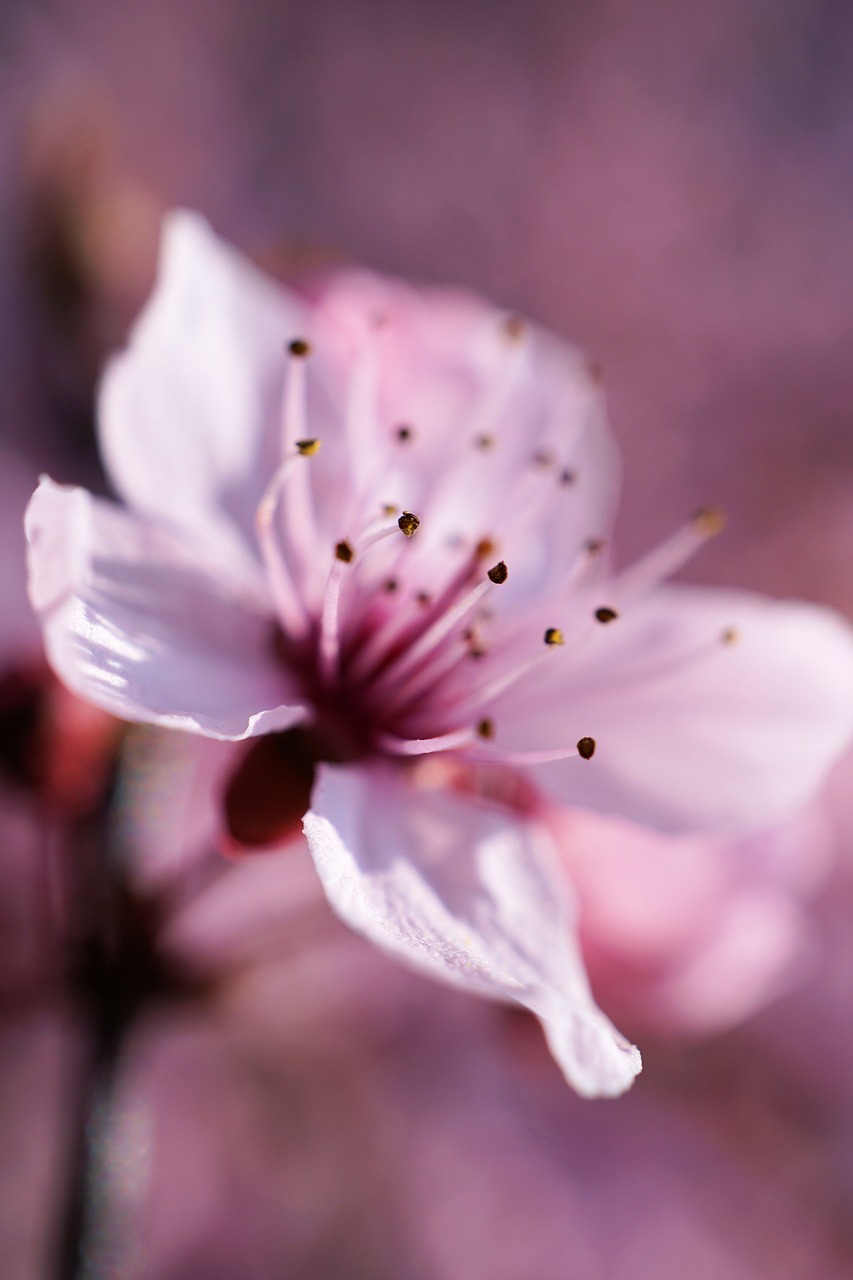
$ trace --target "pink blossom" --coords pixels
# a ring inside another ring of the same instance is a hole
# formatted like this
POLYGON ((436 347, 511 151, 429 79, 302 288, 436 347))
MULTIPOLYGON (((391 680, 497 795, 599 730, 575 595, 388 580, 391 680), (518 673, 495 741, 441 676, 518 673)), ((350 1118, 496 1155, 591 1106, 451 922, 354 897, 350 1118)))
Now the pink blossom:
POLYGON ((351 926, 410 963, 469 990, 515 1001, 537 1014, 566 1077, 583 1093, 619 1093, 639 1070, 639 1058, 592 1002, 548 828, 522 806, 495 803, 524 785, 573 804, 672 829, 748 830, 782 820, 807 801, 853 728, 853 648, 846 624, 814 606, 662 584, 721 523, 714 511, 703 512, 630 569, 612 574, 608 552, 618 469, 594 374, 579 354, 547 334, 458 292, 421 291, 356 273, 335 278, 314 305, 271 284, 188 213, 168 220, 158 285, 126 348, 108 367, 100 396, 100 444, 123 508, 44 479, 28 510, 31 598, 43 622, 49 659, 71 689, 118 716, 231 740, 276 736, 247 750, 249 766, 283 753, 277 800, 298 812, 329 901, 351 926))

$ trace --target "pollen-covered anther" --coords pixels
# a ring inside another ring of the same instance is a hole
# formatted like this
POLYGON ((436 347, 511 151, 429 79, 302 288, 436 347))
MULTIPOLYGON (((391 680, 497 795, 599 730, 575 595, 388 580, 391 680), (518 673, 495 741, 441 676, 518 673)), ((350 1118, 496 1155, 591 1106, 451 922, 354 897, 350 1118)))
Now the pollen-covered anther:
POLYGON ((351 563, 354 558, 355 554, 354 550, 348 541, 344 540, 337 543, 335 549, 335 555, 338 560, 344 563, 351 563))
POLYGON ((506 563, 502 560, 487 571, 487 577, 493 584, 500 585, 507 581, 508 575, 508 569, 506 563))
POLYGON ((294 338, 288 345, 288 351, 290 355, 299 358, 307 357, 311 352, 311 347, 307 340, 300 338, 294 338))
POLYGON ((404 511, 398 519, 397 523, 399 528, 407 538, 411 538, 420 526, 420 518, 413 513, 404 511))
POLYGON ((548 627, 544 634, 544 643, 548 646, 562 646, 564 643, 564 636, 561 629, 554 627, 548 627))
POLYGON ((697 511, 691 519, 691 523, 696 532, 704 537, 711 538, 721 533, 726 523, 726 515, 720 508, 712 507, 704 507, 697 511))
POLYGON ((304 439, 295 441, 295 447, 298 453, 303 456, 313 456, 319 452, 322 442, 318 439, 304 439))
POLYGON ((618 611, 609 606, 601 606, 595 610, 594 617, 599 623, 605 625, 611 623, 619 617, 618 611))
POLYGON ((578 740, 577 745, 577 750, 580 757, 585 760, 590 760, 594 755, 596 748, 596 742, 594 738, 586 736, 578 740))
POLYGON ((739 633, 737 629, 733 627, 727 627, 720 633, 720 640, 723 645, 730 646, 737 643, 739 639, 739 633))
POLYGON ((489 740, 493 738, 495 733, 495 728, 493 720, 487 717, 482 719, 477 723, 476 730, 479 737, 485 740, 489 740))

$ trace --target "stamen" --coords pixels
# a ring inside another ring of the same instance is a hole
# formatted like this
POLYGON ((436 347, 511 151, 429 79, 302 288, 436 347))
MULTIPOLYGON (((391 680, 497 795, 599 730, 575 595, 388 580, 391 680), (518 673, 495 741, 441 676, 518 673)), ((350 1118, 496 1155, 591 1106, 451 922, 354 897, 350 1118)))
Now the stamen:
POLYGON ((395 436, 398 442, 405 444, 411 441, 414 435, 413 428, 407 424, 402 424, 397 427, 395 431, 395 436))
POLYGON ((491 740, 494 736, 495 731, 493 719, 487 718, 483 718, 477 723, 476 730, 478 736, 485 740, 491 740))
POLYGON ((737 643, 739 639, 739 634, 738 629, 731 627, 725 629, 721 634, 720 639, 723 644, 727 646, 737 643))
POLYGON ((596 609, 594 615, 597 621, 602 624, 608 624, 617 619, 619 616, 618 611, 608 606, 603 606, 596 609))
POLYGON ((322 442, 318 439, 306 439, 295 441, 295 447, 299 454, 303 456, 313 456, 319 451, 322 442))
POLYGON ((394 684, 420 663, 422 659, 436 649, 478 603, 491 586, 489 581, 481 581, 464 597, 438 617, 376 680, 375 687, 385 689, 394 684))
POLYGON ((560 646, 564 644, 564 634, 559 628, 551 627, 544 632, 544 641, 547 646, 560 646))
POLYGON ((492 583, 496 585, 501 585, 507 580, 508 574, 507 564, 503 561, 499 561, 497 564, 487 571, 487 576, 492 583))
POLYGON ((589 760, 595 750, 595 741, 590 738, 582 738, 576 746, 549 750, 512 752, 497 748, 483 748, 477 751, 475 757, 485 762, 514 766, 533 766, 547 764, 578 757, 589 760), (588 747, 591 742, 592 750, 588 747))
POLYGON ((561 470, 559 477, 559 483, 564 487, 568 487, 574 485, 577 480, 577 473, 568 467, 561 470))
POLYGON ((309 355, 311 351, 310 343, 303 339, 298 338, 292 340, 288 345, 288 350, 291 355, 298 358, 303 358, 309 355))
POLYGON ((391 754, 403 756, 412 756, 451 750, 467 745, 474 740, 474 732, 469 728, 430 738, 405 739, 388 733, 379 734, 376 744, 383 750, 391 754))
POLYGON ((323 597, 320 622, 319 653, 320 672, 325 680, 329 680, 337 670, 339 664, 340 650, 339 608, 342 579, 345 568, 354 558, 354 551, 348 542, 342 541, 335 546, 335 557, 330 568, 323 597))
POLYGON ((481 451, 487 451, 495 444, 494 437, 485 433, 479 433, 474 439, 474 446, 481 451))
POLYGON ((705 508, 696 513, 693 518, 657 547, 618 576, 614 581, 617 597, 621 600, 629 599, 645 593, 673 575, 688 561, 708 539, 722 532, 725 522, 724 514, 716 508, 705 508))

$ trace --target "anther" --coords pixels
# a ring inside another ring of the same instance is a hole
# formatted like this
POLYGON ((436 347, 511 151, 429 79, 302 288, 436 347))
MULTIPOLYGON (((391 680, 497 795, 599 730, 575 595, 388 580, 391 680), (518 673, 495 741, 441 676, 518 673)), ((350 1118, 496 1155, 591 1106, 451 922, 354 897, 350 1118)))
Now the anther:
POLYGON ((293 357, 303 358, 309 355, 311 351, 310 345, 305 339, 298 338, 291 341, 288 345, 288 351, 293 357))
POLYGON ((705 507, 696 512, 691 519, 691 523, 696 532, 705 537, 712 537, 717 535, 725 528, 726 518, 725 514, 721 509, 714 507, 705 507))
POLYGON ((495 551, 495 543, 489 538, 482 538, 476 545, 474 553, 477 559, 485 559, 490 557, 495 551))
POLYGON ((413 433, 413 429, 408 425, 399 425, 396 430, 396 437, 399 442, 406 443, 412 439, 413 433))
POLYGON ((295 441, 295 447, 299 454, 303 456, 313 456, 320 450, 322 442, 318 439, 304 439, 295 441))
POLYGON ((388 503, 382 505, 381 510, 383 515, 389 518, 395 516, 397 513, 398 509, 395 505, 388 503))
POLYGON ((556 460, 553 453, 546 449, 540 449, 533 453, 531 460, 534 465, 543 469, 548 469, 553 466, 556 460))
POLYGON ((596 749, 596 742, 592 737, 586 736, 578 740, 577 745, 577 751, 581 758, 585 760, 590 760, 594 754, 596 749))
POLYGON ((384 584, 385 591, 392 594, 398 590, 398 583, 396 579, 390 577, 384 584))
POLYGON ((424 608, 429 607, 432 603, 432 597, 428 591, 421 590, 417 592, 416 597, 417 603, 424 608))
POLYGON ((608 606, 603 606, 596 609, 594 615, 597 621, 602 624, 607 624, 617 619, 619 615, 617 611, 613 608, 608 606))
POLYGON ((564 636, 561 629, 553 627, 549 627, 544 634, 544 643, 549 646, 560 646, 564 644, 564 636))
POLYGON ((487 576, 493 584, 500 585, 506 581, 508 576, 508 570, 505 561, 500 561, 487 572, 487 576))
POLYGON ((474 440, 474 444, 476 448, 482 451, 487 451, 494 445, 494 437, 485 433, 481 433, 476 436, 474 440))
POLYGON ((492 719, 488 718, 483 718, 477 723, 476 730, 478 736, 485 740, 493 739, 494 735, 494 723, 492 719))
POLYGON ((583 544, 582 548, 588 555, 593 556, 600 554, 603 550, 605 545, 604 540, 597 538, 588 538, 583 544))
POLYGON ((721 643, 727 646, 737 643, 739 636, 739 632, 734 627, 728 627, 721 632, 720 639, 721 643))
POLYGON ((404 511, 398 519, 397 523, 399 528, 407 538, 411 538, 417 530, 420 524, 420 519, 413 513, 404 511))
POLYGON ((561 470, 559 477, 559 482, 563 487, 568 487, 576 483, 577 477, 576 472, 569 468, 565 468, 561 470))
POLYGON ((344 563, 351 563, 354 558, 355 553, 350 543, 344 540, 336 544, 335 551, 335 555, 338 560, 344 563))
POLYGON ((503 325, 503 330, 506 336, 512 341, 519 341, 524 335, 527 328, 527 324, 523 317, 517 314, 510 314, 504 318, 503 325))

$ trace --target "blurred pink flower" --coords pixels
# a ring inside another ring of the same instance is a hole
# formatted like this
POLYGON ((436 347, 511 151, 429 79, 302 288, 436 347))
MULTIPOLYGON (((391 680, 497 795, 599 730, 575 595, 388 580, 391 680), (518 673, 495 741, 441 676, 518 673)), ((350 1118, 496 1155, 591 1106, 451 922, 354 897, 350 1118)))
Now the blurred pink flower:
POLYGON ((577 894, 583 956, 595 993, 607 1009, 631 1028, 691 1034, 719 1031, 737 1024, 789 987, 810 977, 821 948, 808 905, 832 867, 835 834, 824 804, 813 804, 779 827, 733 839, 710 834, 667 834, 587 811, 555 809, 549 819, 568 876, 577 894))
POLYGON ((256 737, 225 795, 234 835, 253 843, 286 838, 305 809, 304 830, 329 901, 350 925, 414 965, 471 990, 516 1001, 537 1013, 567 1078, 584 1093, 619 1093, 639 1070, 639 1056, 600 1013, 590 996, 548 830, 530 811, 488 801, 520 769, 534 787, 568 802, 671 828, 749 829, 781 820, 807 801, 853 728, 853 649, 847 627, 828 611, 728 592, 660 586, 720 524, 707 510, 632 568, 610 577, 605 553, 618 471, 595 379, 581 356, 546 334, 458 292, 425 293, 363 275, 342 274, 312 304, 269 283, 190 214, 168 222, 159 283, 125 353, 113 360, 102 386, 100 424, 104 458, 127 509, 44 480, 28 509, 32 597, 43 622, 50 660, 71 689, 115 714, 231 741, 256 737))

